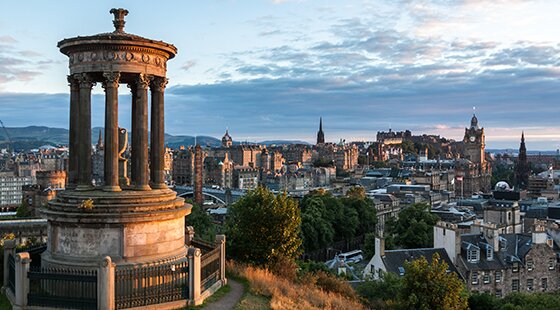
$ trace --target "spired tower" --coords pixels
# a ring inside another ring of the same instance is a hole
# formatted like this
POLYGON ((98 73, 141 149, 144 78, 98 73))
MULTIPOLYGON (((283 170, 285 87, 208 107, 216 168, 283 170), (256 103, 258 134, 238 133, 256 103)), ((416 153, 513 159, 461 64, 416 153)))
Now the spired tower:
POLYGON ((184 217, 190 213, 191 207, 166 186, 164 179, 164 93, 167 82, 166 73, 166 62, 175 56, 177 49, 173 45, 124 32, 124 18, 129 12, 124 9, 113 9, 109 12, 114 14, 114 31, 90 36, 81 36, 63 40, 58 43, 61 52, 69 57, 70 115, 70 126, 68 186, 40 212, 48 221, 48 246, 42 257, 42 265, 48 267, 92 269, 97 267, 102 257, 109 256, 116 265, 135 265, 161 261, 172 261, 186 256, 184 217), (97 83, 101 83, 105 92, 104 181, 100 186, 92 186, 91 89, 97 83), (126 130, 118 126, 118 90, 120 84, 127 84, 132 94, 132 102, 123 102, 132 106, 131 168, 130 183, 126 171, 126 160, 121 155, 126 148, 127 138, 126 130), (151 118, 151 128, 147 128, 149 114, 151 118), (148 153, 148 138, 152 143, 148 153))
POLYGON ((456 187, 456 193, 467 197, 478 192, 489 192, 491 183, 491 171, 490 164, 486 161, 485 150, 485 139, 484 128, 479 127, 478 120, 474 113, 471 119, 470 127, 466 128, 463 141, 463 152, 462 157, 468 160, 468 164, 464 163, 458 164, 455 169, 456 175, 462 178, 461 185, 456 187))
POLYGON ((320 121, 319 130, 317 134, 317 144, 324 144, 325 142, 324 134, 322 126, 322 118, 321 116, 320 121))
POLYGON ((522 132, 520 145, 518 158, 516 163, 515 172, 515 185, 517 190, 527 189, 530 171, 527 159, 527 155, 524 136, 524 133, 522 132))

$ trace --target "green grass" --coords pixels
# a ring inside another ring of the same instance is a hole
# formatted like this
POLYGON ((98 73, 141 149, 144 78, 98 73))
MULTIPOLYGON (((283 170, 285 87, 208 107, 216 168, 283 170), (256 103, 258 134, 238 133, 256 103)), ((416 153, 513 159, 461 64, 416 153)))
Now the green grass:
POLYGON ((200 309, 202 309, 203 308, 210 303, 217 301, 231 291, 231 287, 230 285, 226 285, 221 287, 221 288, 208 298, 206 299, 205 300, 203 304, 198 306, 190 306, 183 309, 189 310, 200 309))

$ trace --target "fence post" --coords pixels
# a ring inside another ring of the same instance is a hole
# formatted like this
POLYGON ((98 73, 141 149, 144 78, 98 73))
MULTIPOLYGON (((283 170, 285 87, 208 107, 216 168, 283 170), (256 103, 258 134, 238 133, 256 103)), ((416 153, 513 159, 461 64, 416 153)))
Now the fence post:
POLYGON ((29 253, 25 252, 16 254, 15 259, 15 304, 20 307, 24 307, 27 306, 27 299, 29 291, 29 284, 28 273, 31 261, 29 253))
POLYGON ((3 279, 3 287, 7 288, 8 284, 9 271, 8 266, 8 258, 10 254, 13 256, 15 255, 15 251, 16 243, 15 239, 11 239, 13 240, 5 240, 4 243, 3 272, 4 270, 3 279))
POLYGON ((226 274, 225 276, 226 254, 226 236, 222 234, 223 235, 216 235, 216 245, 220 247, 220 279, 223 287, 227 284, 226 274))
POLYGON ((188 248, 188 255, 187 253, 189 268, 189 297, 191 305, 198 305, 202 304, 203 300, 201 298, 201 253, 200 249, 191 247, 192 248, 188 248))
POLYGON ((97 309, 102 310, 115 310, 115 266, 109 256, 105 256, 101 261, 98 269, 97 280, 97 309))
POLYGON ((195 230, 194 230, 193 226, 186 226, 185 231, 185 244, 189 246, 193 243, 192 242, 194 239, 195 230))

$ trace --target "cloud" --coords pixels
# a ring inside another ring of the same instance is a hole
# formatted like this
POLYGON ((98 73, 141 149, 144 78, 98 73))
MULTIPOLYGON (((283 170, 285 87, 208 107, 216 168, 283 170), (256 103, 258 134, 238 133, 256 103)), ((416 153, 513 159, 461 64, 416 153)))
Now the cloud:
POLYGON ((187 61, 182 67, 181 65, 181 69, 187 71, 189 70, 196 65, 196 61, 194 60, 189 60, 191 61, 187 61))

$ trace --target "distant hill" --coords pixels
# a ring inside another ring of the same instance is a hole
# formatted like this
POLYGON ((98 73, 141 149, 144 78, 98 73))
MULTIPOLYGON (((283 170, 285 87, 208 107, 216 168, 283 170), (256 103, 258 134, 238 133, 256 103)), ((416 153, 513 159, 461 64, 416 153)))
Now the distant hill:
MULTIPOLYGON (((54 145, 67 145, 69 137, 69 130, 62 128, 53 128, 42 126, 29 126, 27 127, 8 127, 6 128, 16 150, 26 150, 49 144, 54 145)), ((168 146, 173 148, 177 148, 181 146, 191 146, 195 144, 195 137, 186 135, 175 135, 165 134, 165 141, 168 146)), ((196 142, 203 146, 216 147, 221 146, 221 140, 210 136, 196 136, 196 142)), ((279 140, 269 140, 267 141, 259 142, 259 144, 270 145, 293 144, 309 144, 303 141, 279 140)), ((103 127, 94 127, 92 130, 92 144, 97 143, 100 130, 103 135, 103 127)), ((0 128, 0 147, 6 147, 8 140, 5 131, 0 128)), ((234 142, 236 145, 240 142, 234 142)))

